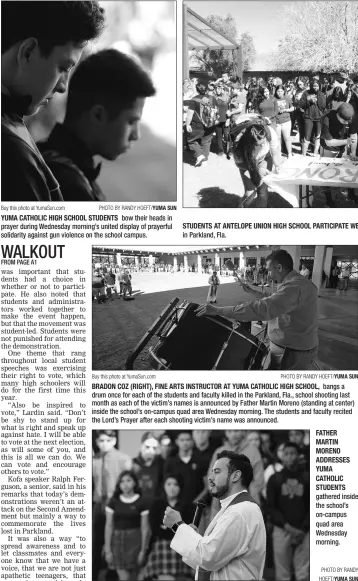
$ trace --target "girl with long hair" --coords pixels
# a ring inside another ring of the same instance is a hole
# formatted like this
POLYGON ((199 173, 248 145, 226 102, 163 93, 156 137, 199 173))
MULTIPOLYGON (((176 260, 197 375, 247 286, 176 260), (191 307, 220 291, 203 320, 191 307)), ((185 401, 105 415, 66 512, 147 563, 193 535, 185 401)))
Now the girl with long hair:
POLYGON ((268 197, 268 186, 263 182, 263 178, 272 171, 273 166, 277 169, 282 163, 279 141, 276 132, 262 116, 256 116, 247 117, 247 128, 240 131, 240 125, 236 127, 237 135, 233 135, 234 143, 233 149, 234 153, 235 164, 239 168, 245 189, 245 195, 243 201, 243 206, 248 207, 253 205, 255 197, 257 196, 256 207, 267 207, 268 197))
POLYGON ((292 126, 290 113, 294 111, 294 106, 293 106, 291 97, 285 94, 283 85, 277 85, 275 92, 275 97, 277 102, 278 112, 276 116, 276 130, 280 145, 282 137, 283 137, 287 150, 288 158, 292 156, 291 130, 292 126))
POLYGON ((136 474, 130 470, 125 470, 120 474, 115 491, 106 508, 105 541, 104 545, 105 557, 109 565, 114 566, 120 581, 137 581, 139 570, 144 563, 149 539, 149 526, 148 522, 149 510, 149 502, 141 497, 136 474))
POLYGON ((183 482, 180 474, 169 474, 165 477, 162 496, 154 500, 149 512, 149 520, 152 537, 151 540, 151 548, 145 570, 145 579, 149 579, 164 580, 168 581, 180 578, 193 579, 193 570, 183 562, 182 557, 170 548, 170 544, 174 534, 172 530, 163 526, 163 519, 165 511, 168 506, 180 512, 184 520, 188 523, 191 519, 192 513, 191 508, 184 505, 181 500, 181 491, 183 487, 183 482))
POLYGON ((315 136, 314 149, 314 155, 319 155, 320 140, 322 123, 322 119, 325 113, 326 105, 326 98, 323 93, 319 90, 319 83, 315 80, 310 83, 310 90, 305 91, 302 96, 300 101, 300 105, 303 110, 304 124, 304 140, 302 146, 302 155, 306 156, 307 152, 313 131, 315 136))
POLYGON ((270 119, 272 128, 276 128, 276 116, 278 112, 278 106, 276 98, 272 97, 268 88, 269 87, 263 86, 265 87, 260 87, 259 96, 258 111, 261 115, 270 119))

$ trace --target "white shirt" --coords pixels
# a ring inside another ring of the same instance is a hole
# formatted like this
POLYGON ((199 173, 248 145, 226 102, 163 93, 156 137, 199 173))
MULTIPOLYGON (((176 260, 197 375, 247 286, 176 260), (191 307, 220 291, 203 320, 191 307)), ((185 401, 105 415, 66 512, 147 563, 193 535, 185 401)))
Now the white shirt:
POLYGON ((271 341, 279 346, 303 351, 315 348, 318 344, 318 314, 317 289, 314 284, 293 269, 277 287, 277 291, 270 296, 260 300, 248 302, 232 307, 221 307, 218 312, 225 317, 241 321, 260 320, 268 320, 268 335, 271 341))
POLYGON ((309 277, 310 273, 309 269, 307 268, 303 268, 300 272, 301 275, 307 278, 309 277))
POLYGON ((200 566, 203 570, 211 571, 210 581, 220 581, 261 580, 264 568, 266 549, 266 533, 263 518, 259 506, 252 502, 243 502, 230 506, 229 505, 237 493, 221 501, 221 509, 207 528, 203 537, 193 530, 189 525, 183 524, 179 526, 170 546, 174 550, 183 556, 183 561, 196 570, 200 566))

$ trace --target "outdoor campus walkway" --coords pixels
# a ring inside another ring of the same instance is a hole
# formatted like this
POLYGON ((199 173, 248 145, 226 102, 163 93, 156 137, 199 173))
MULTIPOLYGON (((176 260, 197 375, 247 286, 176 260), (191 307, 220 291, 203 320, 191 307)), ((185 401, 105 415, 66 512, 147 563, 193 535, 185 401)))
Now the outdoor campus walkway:
MULTIPOLYGON (((123 369, 127 356, 167 304, 175 297, 198 303, 206 302, 209 275, 200 275, 193 273, 179 273, 175 274, 165 273, 133 273, 133 287, 135 300, 126 302, 119 298, 101 305, 93 302, 93 370, 114 370, 123 369)), ((319 368, 327 370, 358 370, 358 290, 350 289, 345 293, 331 289, 325 289, 319 299, 319 368)), ((218 299, 219 305, 230 305, 250 300, 250 295, 244 292, 240 286, 232 281, 232 277, 221 277, 218 299)), ((144 370, 148 368, 145 351, 137 360, 135 368, 144 370)))

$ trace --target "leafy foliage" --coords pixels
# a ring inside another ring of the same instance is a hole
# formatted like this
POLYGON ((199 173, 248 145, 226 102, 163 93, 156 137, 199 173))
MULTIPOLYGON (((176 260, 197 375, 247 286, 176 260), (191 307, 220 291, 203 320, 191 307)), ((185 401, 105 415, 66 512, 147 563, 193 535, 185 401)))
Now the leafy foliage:
POLYGON ((280 41, 279 48, 276 55, 276 65, 281 70, 306 70, 328 72, 346 71, 351 73, 358 71, 358 2, 348 1, 334 1, 318 0, 320 1, 296 2, 284 4, 281 30, 285 31, 285 35, 280 41))
MULTIPOLYGON (((224 49, 217 50, 205 49, 207 50, 196 51, 191 56, 191 65, 199 68, 217 78, 221 76, 223 72, 227 72, 231 75, 236 75, 237 52, 232 50, 224 49)), ((238 31, 235 19, 231 13, 223 17, 214 14, 207 17, 207 21, 215 28, 219 30, 229 38, 237 45, 242 45, 243 61, 243 69, 247 70, 253 65, 256 55, 256 51, 252 37, 248 31, 241 34, 238 31)))

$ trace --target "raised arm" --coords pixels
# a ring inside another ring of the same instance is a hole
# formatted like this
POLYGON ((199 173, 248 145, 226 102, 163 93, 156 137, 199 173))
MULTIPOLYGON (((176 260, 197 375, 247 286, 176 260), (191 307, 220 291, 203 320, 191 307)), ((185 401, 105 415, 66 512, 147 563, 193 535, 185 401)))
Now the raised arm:
POLYGON ((171 543, 171 548, 183 556, 184 561, 193 568, 200 567, 208 571, 217 571, 227 565, 230 561, 246 552, 249 544, 250 536, 246 522, 242 515, 236 512, 234 507, 229 507, 217 523, 211 534, 203 537, 195 531, 188 525, 180 525, 171 543))

